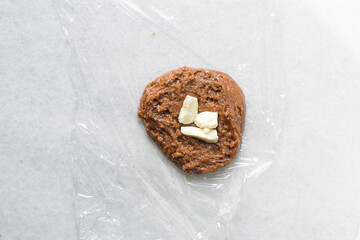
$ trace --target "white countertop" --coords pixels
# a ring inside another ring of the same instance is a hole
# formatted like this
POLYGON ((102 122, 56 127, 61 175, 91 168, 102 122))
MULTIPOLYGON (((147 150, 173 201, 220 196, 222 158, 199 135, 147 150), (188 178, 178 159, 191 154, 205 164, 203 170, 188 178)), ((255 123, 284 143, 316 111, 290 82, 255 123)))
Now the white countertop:
MULTIPOLYGON (((283 31, 284 35, 283 50, 283 64, 287 89, 287 103, 281 142, 279 148, 279 157, 269 169, 255 180, 245 185, 242 202, 230 228, 232 239, 280 239, 359 240, 360 212, 360 95, 360 2, 347 0, 317 1, 292 1, 283 2, 283 31)), ((76 239, 73 203, 72 199, 71 148, 70 137, 73 107, 75 98, 68 73, 69 53, 58 19, 50 1, 38 0, 25 2, 4 0, 0 4, 0 104, 2 109, 0 117, 0 240, 31 239, 43 240, 54 239, 76 239)))

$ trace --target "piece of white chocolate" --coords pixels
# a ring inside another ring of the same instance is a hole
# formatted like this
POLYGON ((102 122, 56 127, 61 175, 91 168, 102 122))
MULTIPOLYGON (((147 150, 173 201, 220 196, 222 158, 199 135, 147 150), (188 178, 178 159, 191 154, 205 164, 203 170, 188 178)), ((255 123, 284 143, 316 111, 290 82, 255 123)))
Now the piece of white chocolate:
POLYGON ((180 113, 178 119, 180 123, 184 124, 188 124, 193 123, 194 120, 197 115, 198 111, 198 101, 196 97, 194 97, 187 95, 183 103, 183 105, 180 111, 180 113))
POLYGON ((187 136, 189 136, 197 138, 208 143, 216 143, 218 140, 217 131, 213 129, 208 129, 211 130, 207 133, 203 132, 205 131, 201 129, 196 127, 181 127, 181 133, 187 136))
POLYGON ((211 128, 216 128, 218 124, 218 113, 216 112, 205 112, 198 113, 194 120, 195 124, 200 128, 208 128, 213 129, 211 128))

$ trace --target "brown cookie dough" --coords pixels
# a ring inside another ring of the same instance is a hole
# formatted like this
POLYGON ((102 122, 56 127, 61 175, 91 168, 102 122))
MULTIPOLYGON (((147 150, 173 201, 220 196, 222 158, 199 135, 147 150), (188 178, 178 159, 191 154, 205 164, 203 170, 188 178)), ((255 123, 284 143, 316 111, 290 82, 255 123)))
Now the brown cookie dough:
POLYGON ((182 67, 164 74, 147 85, 142 96, 138 110, 138 117, 143 119, 147 133, 159 146, 165 155, 169 157, 180 166, 182 170, 190 174, 195 173, 200 173, 213 172, 226 165, 235 157, 237 152, 241 145, 245 119, 245 105, 243 92, 234 80, 226 74, 218 71, 186 67, 182 67), (217 143, 207 143, 201 140, 191 137, 183 135, 180 131, 180 127, 183 126, 178 120, 179 113, 186 95, 197 97, 199 106, 199 112, 209 111, 218 113, 218 123, 217 130, 219 139, 217 143))

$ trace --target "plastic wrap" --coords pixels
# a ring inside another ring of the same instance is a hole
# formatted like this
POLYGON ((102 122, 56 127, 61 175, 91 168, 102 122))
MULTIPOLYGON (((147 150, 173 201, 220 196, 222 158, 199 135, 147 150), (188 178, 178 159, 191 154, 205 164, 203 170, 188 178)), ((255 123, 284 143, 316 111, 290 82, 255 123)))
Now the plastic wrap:
POLYGON ((270 1, 227 1, 217 0, 213 1, 117 0, 55 0, 53 5, 57 10, 64 33, 69 43, 71 57, 69 66, 70 76, 77 98, 74 114, 73 140, 74 144, 74 184, 78 237, 83 240, 128 239, 236 239, 228 228, 232 215, 236 212, 244 182, 265 170, 276 157, 276 145, 279 140, 285 100, 281 68, 281 16, 279 3, 270 1), (235 79, 245 93, 247 108, 247 115, 242 147, 236 158, 227 166, 214 173, 186 175, 176 165, 166 158, 146 134, 142 122, 136 115, 142 93, 147 84, 161 74, 182 66, 208 68, 225 72, 235 79))

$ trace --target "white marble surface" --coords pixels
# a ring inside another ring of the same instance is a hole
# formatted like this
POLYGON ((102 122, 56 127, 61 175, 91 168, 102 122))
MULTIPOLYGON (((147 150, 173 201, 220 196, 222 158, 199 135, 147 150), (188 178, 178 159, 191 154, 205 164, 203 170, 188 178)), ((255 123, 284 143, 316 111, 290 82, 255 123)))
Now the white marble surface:
MULTIPOLYGON (((284 120, 283 135, 279 148, 279 158, 272 167, 258 178, 246 185, 243 194, 243 201, 231 227, 232 239, 256 240, 261 239, 282 239, 357 240, 360 223, 360 110, 360 2, 347 0, 315 1, 290 1, 283 2, 284 69, 288 95, 287 111, 284 120)), ((71 146, 70 142, 71 120, 74 98, 67 71, 68 59, 68 49, 57 18, 50 1, 42 0, 27 1, 3 0, 0 4, 0 104, 2 110, 0 116, 0 240, 31 239, 43 240, 54 239, 76 239, 72 197, 72 181, 70 169, 71 146)))

